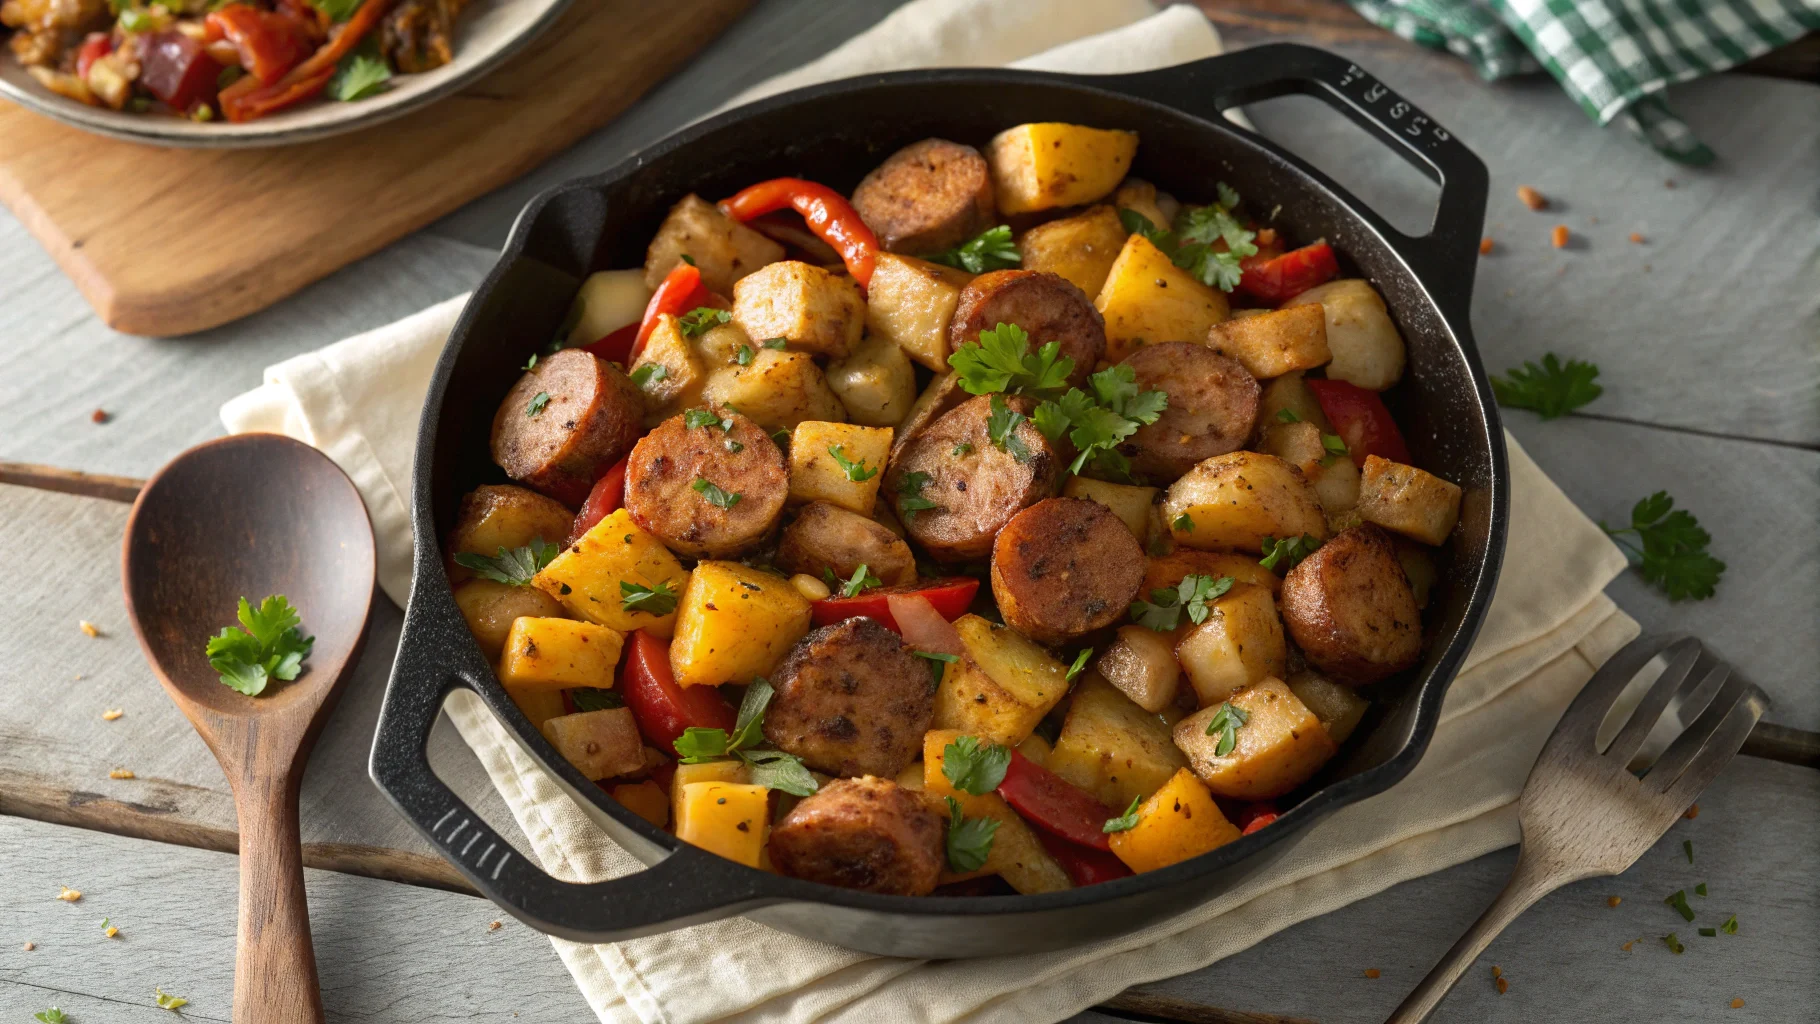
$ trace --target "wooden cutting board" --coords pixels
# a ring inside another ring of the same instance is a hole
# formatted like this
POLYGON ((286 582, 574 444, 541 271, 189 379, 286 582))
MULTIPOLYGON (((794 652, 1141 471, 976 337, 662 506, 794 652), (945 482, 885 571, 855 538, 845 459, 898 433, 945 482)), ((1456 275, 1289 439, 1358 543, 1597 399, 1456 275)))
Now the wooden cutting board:
POLYGON ((616 116, 745 11, 752 0, 582 0, 525 51, 463 92, 394 121, 340 137, 273 149, 210 151, 155 148, 91 135, 9 105, 0 106, 0 198, 44 245, 106 323, 121 332, 162 337, 196 332, 251 314, 517 177, 616 116))

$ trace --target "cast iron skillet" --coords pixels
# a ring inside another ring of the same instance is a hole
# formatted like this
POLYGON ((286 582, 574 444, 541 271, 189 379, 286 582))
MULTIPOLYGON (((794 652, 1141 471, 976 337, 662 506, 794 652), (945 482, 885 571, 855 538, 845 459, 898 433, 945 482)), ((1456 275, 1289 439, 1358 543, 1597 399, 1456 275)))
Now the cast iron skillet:
POLYGON ((1499 570, 1507 515, 1507 465, 1496 409, 1468 329, 1468 309, 1488 185, 1483 164, 1440 126, 1344 58, 1302 46, 1272 45, 1138 75, 1082 76, 998 70, 931 70, 873 76, 807 88, 746 106, 690 128, 602 174, 555 187, 532 200, 517 222, 499 262, 470 300, 435 371, 420 424, 413 487, 415 581, 373 751, 370 774, 391 800, 487 896, 533 927, 578 942, 626 939, 739 914, 794 933, 878 954, 924 957, 981 956, 1058 948, 1131 931, 1213 898, 1290 849, 1320 816, 1389 788, 1413 769, 1434 731, 1442 698, 1479 628, 1499 570), (1209 198, 1216 178, 1231 183, 1256 209, 1282 205, 1276 221, 1297 241, 1324 237, 1382 292, 1409 345, 1409 369, 1388 397, 1419 464, 1464 487, 1465 501, 1428 614, 1426 659, 1417 669, 1373 688, 1374 711, 1337 760, 1274 825, 1205 855, 1166 869, 1082 889, 1042 895, 953 898, 880 896, 759 872, 681 843, 611 801, 551 748, 502 691, 452 599, 439 548, 463 492, 504 478, 489 459, 489 421, 526 358, 555 334, 583 277, 598 269, 635 266, 669 205, 692 190, 714 201, 763 178, 799 174, 847 191, 890 151, 930 135, 980 144, 1006 126, 1047 119, 1138 130, 1142 141, 1133 172, 1184 198, 1209 198), (515 738, 613 839, 652 867, 626 878, 589 884, 559 882, 518 853, 435 776, 424 753, 430 729, 446 697, 458 687, 475 691, 515 738), (1291 93, 1316 96, 1365 128, 1441 185, 1436 226, 1422 238, 1401 234, 1318 171, 1219 116, 1230 107, 1291 93))

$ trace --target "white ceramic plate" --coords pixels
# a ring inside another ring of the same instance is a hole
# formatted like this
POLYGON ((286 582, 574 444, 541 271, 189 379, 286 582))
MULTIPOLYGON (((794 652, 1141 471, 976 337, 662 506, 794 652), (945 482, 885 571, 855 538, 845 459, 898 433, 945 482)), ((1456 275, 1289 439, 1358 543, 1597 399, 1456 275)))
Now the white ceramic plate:
POLYGON ((43 115, 78 128, 129 141, 169 147, 202 148, 245 148, 277 146, 309 141, 364 128, 411 112, 466 86, 529 43, 556 20, 571 0, 476 0, 458 22, 453 61, 429 73, 395 76, 391 88, 377 96, 347 104, 322 98, 246 124, 217 122, 198 123, 170 116, 134 114, 90 106, 57 95, 39 85, 11 54, 0 48, 0 95, 43 115))

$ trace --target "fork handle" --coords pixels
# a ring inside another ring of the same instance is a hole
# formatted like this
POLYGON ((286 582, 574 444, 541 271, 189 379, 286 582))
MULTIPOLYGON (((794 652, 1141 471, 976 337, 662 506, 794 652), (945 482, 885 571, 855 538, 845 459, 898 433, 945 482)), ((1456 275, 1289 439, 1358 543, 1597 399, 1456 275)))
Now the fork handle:
POLYGON ((1464 973, 1514 919, 1568 880, 1536 868, 1521 855, 1509 881, 1489 907, 1460 938, 1405 1000, 1387 1019, 1387 1024, 1416 1024, 1427 1019, 1443 1000, 1464 973))

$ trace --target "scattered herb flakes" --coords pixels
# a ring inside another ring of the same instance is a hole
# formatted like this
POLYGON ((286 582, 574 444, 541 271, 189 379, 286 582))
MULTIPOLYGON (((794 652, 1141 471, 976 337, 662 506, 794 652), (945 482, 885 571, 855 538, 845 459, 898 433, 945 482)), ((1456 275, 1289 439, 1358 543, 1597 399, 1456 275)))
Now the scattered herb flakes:
POLYGON ((104 721, 114 721, 122 717, 124 713, 123 709, 114 708, 104 709, 104 711, 101 716, 104 721))
POLYGON ((1192 533, 1195 528, 1194 519, 1187 513, 1185 512, 1178 515, 1171 523, 1172 529, 1184 533, 1192 533))
POLYGON ((46 1024, 68 1024, 70 1018, 59 1008, 54 1006, 33 1014, 34 1018, 46 1024))
POLYGON ((735 362, 741 366, 747 366, 751 364, 755 355, 754 350, 748 345, 742 343, 737 349, 735 357, 735 362))
POLYGON ((128 780, 136 778, 135 773, 129 769, 118 768, 109 771, 109 778, 119 780, 128 780))
POLYGON ((988 438, 994 446, 1009 453, 1020 463, 1028 463, 1035 456, 1027 444, 1016 434, 1017 428, 1028 419, 1020 412, 1010 409, 1001 394, 993 394, 989 400, 989 414, 987 424, 988 438))
POLYGON ((683 335, 690 338, 699 337, 714 327, 730 322, 732 316, 731 311, 704 306, 693 309, 678 318, 678 327, 683 335))
POLYGON ((724 431, 730 430, 732 425, 731 418, 724 418, 717 413, 704 409, 691 409, 684 412, 684 429, 707 429, 719 426, 724 431))
POLYGON ((1714 937, 1718 934, 1716 928, 1708 927, 1702 927, 1697 929, 1698 934, 1703 937, 1714 937))
POLYGON ((863 459, 857 461, 847 458, 844 454, 844 446, 837 444, 830 446, 827 450, 850 482, 863 482, 877 475, 879 471, 877 467, 868 467, 863 459))
POLYGON ((534 369, 540 357, 538 353, 533 353, 528 359, 526 364, 521 368, 524 372, 528 372, 534 369))
POLYGON ((737 454, 743 451, 745 446, 740 442, 731 438, 727 438, 723 443, 723 447, 730 453, 737 454))
POLYGON ((1286 573, 1311 554, 1321 545, 1312 535, 1305 534, 1300 537, 1278 538, 1267 536, 1261 540, 1262 556, 1258 563, 1268 570, 1286 573))
POLYGON ((1093 648, 1088 647, 1083 649, 1077 654, 1065 676, 1065 681, 1072 682, 1086 666, 1089 659, 1093 653, 1093 648))
POLYGON ((586 712, 618 709, 626 706, 624 698, 615 690, 589 687, 579 687, 569 690, 570 697, 579 711, 586 712))
POLYGON ((1219 739, 1215 748, 1215 757, 1223 757, 1230 753, 1236 744, 1237 730, 1248 723, 1249 713, 1229 702, 1223 702, 1209 722, 1205 734, 1209 736, 1219 735, 1219 739))
POLYGON ((1678 938, 1677 933, 1671 932, 1662 937, 1662 941, 1673 954, 1680 955, 1685 951, 1685 947, 1678 938))
POLYGON ((1674 508, 1674 500, 1664 491, 1659 491, 1635 503, 1628 527, 1613 528, 1600 521, 1601 528, 1622 548, 1646 581, 1660 590, 1673 602, 1689 598, 1702 600, 1712 597, 1727 564, 1709 554, 1710 535, 1687 510, 1674 508))
POLYGON ((1282 423, 1292 423, 1301 422, 1301 417, 1291 409, 1286 407, 1278 410, 1276 414, 1276 419, 1282 423))
POLYGON ((963 442, 955 445, 951 451, 951 454, 956 457, 962 457, 970 454, 974 451, 972 443, 963 442))
POLYGON ((643 388, 648 384, 664 380, 668 375, 668 369, 666 365, 659 363, 648 363, 634 369, 629 376, 631 381, 636 387, 643 388))
POLYGON ((186 998, 165 993, 161 988, 155 988, 156 1000, 156 1006, 175 1012, 190 1002, 186 998))
POLYGON ((956 247, 923 257, 930 261, 965 270, 975 274, 1021 266, 1021 253, 1014 244, 1012 230, 1008 225, 1000 225, 988 229, 972 239, 956 247))
POLYGON ((862 563, 856 569, 851 578, 845 581, 834 580, 831 571, 829 574, 831 591, 837 584, 842 598, 856 598, 863 590, 883 586, 883 580, 871 574, 867 564, 862 563))
POLYGON ((1322 461, 1324 465, 1331 465, 1334 458, 1350 456, 1350 450, 1343 438, 1336 434, 1324 434, 1321 437, 1323 448, 1327 454, 1322 461))
POLYGON ((930 474, 920 471, 911 471, 903 475, 898 481, 896 488, 901 496, 897 502, 897 510, 905 523, 909 525, 916 512, 927 510, 937 510, 942 507, 921 495, 924 486, 932 479, 930 474))
POLYGON ((1691 865, 1694 860, 1691 840, 1684 840, 1682 845, 1687 861, 1691 865))
POLYGON ((1102 832, 1108 834, 1127 831, 1134 827, 1138 822, 1141 797, 1134 797, 1123 815, 1105 821, 1102 827, 1102 832))
POLYGON ((1738 931, 1738 922, 1735 914, 1732 914, 1720 927, 1720 931, 1729 935, 1735 935, 1738 931))
POLYGON ((959 656, 947 653, 918 650, 911 650, 913 655, 928 660, 931 674, 931 686, 939 686, 944 674, 946 664, 959 662, 959 656))
POLYGON ((704 478, 696 478, 691 487, 711 504, 722 509, 731 509, 741 500, 742 495, 736 492, 728 492, 704 478))
POLYGON ((1695 919, 1695 913, 1688 903, 1685 889, 1677 891, 1664 899, 1664 903, 1670 906, 1686 920, 1690 922, 1695 919))
POLYGON ((533 418, 540 414, 549 404, 551 397, 547 392, 539 392, 528 403, 525 414, 527 418, 533 418))
POLYGON ((666 580, 649 587, 622 579, 619 584, 623 610, 630 612, 642 612, 659 617, 667 615, 675 610, 679 596, 673 585, 666 580))
POLYGON ((1211 612, 1210 603, 1229 591, 1234 581, 1230 576, 1217 577, 1191 574, 1183 578, 1175 588, 1159 588, 1151 590, 1150 601, 1140 600, 1132 603, 1127 612, 1137 624, 1161 632, 1170 632, 1179 625, 1184 611, 1192 623, 1199 624, 1205 621, 1211 612))
POLYGON ((957 872, 967 872, 977 870, 984 865, 990 853, 994 837, 999 825, 998 821, 988 818, 966 818, 962 816, 960 803, 952 796, 944 798, 951 814, 946 841, 946 854, 950 867, 957 872))
POLYGON ((787 347, 787 338, 778 337, 766 340, 760 343, 763 348, 779 351, 784 351, 787 347))
POLYGON ((960 735, 944 747, 942 769, 943 774, 956 789, 975 795, 981 795, 994 791, 1002 781, 1010 762, 1010 748, 969 735, 960 735))
POLYGON ((61 886, 60 891, 56 898, 61 901, 74 903, 82 898, 82 893, 78 890, 72 889, 66 886, 61 886))
POLYGON ((1707 884, 1703 882, 1696 885, 1694 891, 1697 896, 1704 897, 1708 896, 1707 884))
POLYGON ((111 918, 104 917, 101 927, 104 936, 111 939, 118 937, 119 933, 118 927, 111 924, 111 918))
POLYGON ((534 537, 529 545, 509 550, 500 545, 496 556, 487 556, 471 552, 459 552, 452 557, 456 564, 473 572, 479 577, 511 586, 527 586, 536 575, 551 563, 561 550, 558 546, 545 541, 540 537, 534 537))

